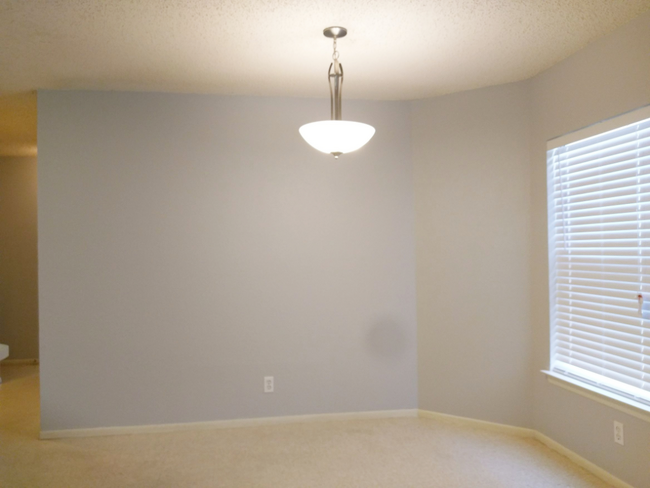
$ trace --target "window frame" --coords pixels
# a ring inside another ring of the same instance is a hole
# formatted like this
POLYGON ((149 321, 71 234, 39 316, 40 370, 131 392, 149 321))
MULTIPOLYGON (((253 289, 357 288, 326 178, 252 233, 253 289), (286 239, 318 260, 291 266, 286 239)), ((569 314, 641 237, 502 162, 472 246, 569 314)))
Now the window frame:
MULTIPOLYGON (((553 332, 555 327, 553 310, 555 306, 554 280, 553 275, 555 271, 554 258, 555 247, 552 241, 554 233, 550 226, 554 223, 552 217, 555 207, 553 196, 554 181, 548 170, 548 158, 547 161, 547 183, 548 211, 547 215, 548 233, 547 239, 549 260, 548 266, 549 286, 549 344, 548 369, 542 370, 550 383, 627 413, 633 416, 650 422, 650 405, 633 399, 576 377, 563 374, 552 369, 553 357, 553 332)), ((560 147, 576 142, 650 118, 650 104, 642 107, 547 141, 547 152, 560 147)))

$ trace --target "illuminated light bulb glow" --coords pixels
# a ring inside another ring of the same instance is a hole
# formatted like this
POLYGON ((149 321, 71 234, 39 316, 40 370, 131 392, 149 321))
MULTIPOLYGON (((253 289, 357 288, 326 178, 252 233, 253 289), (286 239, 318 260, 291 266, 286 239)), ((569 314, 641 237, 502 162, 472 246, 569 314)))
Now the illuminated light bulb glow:
POLYGON ((336 157, 341 154, 349 153, 358 149, 365 145, 373 136, 375 132, 375 128, 367 124, 353 121, 333 120, 324 120, 303 125, 299 129, 300 134, 306 142, 319 151, 328 154, 332 154, 336 157))

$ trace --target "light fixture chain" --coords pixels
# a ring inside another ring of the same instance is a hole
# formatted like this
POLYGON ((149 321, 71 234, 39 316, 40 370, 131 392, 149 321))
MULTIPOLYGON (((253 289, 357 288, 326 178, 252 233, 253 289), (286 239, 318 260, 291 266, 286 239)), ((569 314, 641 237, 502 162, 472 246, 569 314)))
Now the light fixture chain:
POLYGON ((333 37, 333 53, 332 58, 334 61, 338 60, 339 56, 339 53, 337 49, 337 37, 333 37))
POLYGON ((341 95, 343 80, 343 69, 341 64, 339 61, 339 53, 337 49, 337 36, 333 35, 333 52, 332 57, 333 61, 328 72, 328 79, 330 87, 331 107, 331 120, 342 120, 342 93, 341 95))

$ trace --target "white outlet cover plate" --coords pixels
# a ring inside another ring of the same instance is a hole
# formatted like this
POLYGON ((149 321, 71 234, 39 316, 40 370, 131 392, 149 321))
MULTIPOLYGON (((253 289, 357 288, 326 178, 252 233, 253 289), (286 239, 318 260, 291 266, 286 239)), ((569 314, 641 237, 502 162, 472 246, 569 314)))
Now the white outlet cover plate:
POLYGON ((624 445, 624 428, 622 423, 615 420, 614 425, 614 440, 617 444, 624 445))

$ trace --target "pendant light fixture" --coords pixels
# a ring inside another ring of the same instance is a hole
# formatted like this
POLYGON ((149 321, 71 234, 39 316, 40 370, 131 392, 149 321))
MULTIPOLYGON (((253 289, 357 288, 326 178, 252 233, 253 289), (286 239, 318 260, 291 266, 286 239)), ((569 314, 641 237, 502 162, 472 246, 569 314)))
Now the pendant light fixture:
POLYGON ((342 27, 329 27, 323 30, 324 36, 333 39, 333 60, 328 71, 328 79, 330 87, 331 109, 331 120, 327 120, 309 123, 300 127, 299 132, 306 142, 319 151, 331 154, 337 159, 340 155, 357 150, 366 144, 373 136, 375 132, 374 127, 364 123, 342 120, 342 87, 344 74, 342 65, 339 61, 339 53, 337 49, 337 39, 346 36, 347 30, 342 27))

